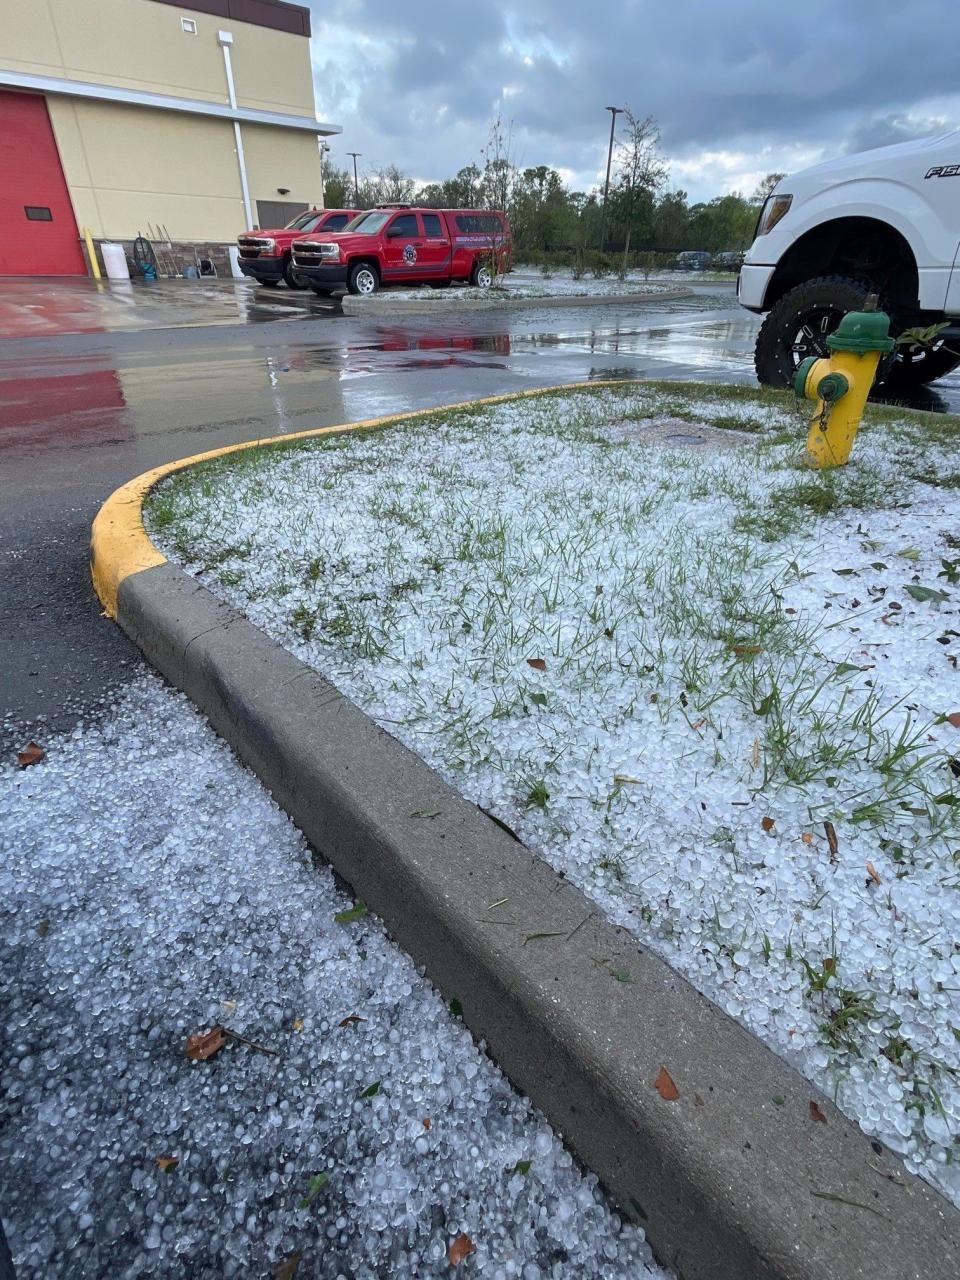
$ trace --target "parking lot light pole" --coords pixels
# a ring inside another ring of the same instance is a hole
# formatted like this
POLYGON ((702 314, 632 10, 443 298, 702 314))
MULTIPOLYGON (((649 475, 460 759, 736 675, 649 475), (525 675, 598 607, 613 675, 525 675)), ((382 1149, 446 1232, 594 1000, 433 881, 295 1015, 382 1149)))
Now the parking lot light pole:
POLYGON ((355 194, 355 207, 359 208, 359 192, 357 172, 357 158, 363 153, 348 152, 347 155, 353 157, 353 159, 355 194))
POLYGON ((623 113, 624 109, 609 106, 605 108, 611 113, 611 123, 603 200, 601 221, 600 240, 600 253, 605 250, 605 235, 607 206, 615 129, 616 115, 623 113))

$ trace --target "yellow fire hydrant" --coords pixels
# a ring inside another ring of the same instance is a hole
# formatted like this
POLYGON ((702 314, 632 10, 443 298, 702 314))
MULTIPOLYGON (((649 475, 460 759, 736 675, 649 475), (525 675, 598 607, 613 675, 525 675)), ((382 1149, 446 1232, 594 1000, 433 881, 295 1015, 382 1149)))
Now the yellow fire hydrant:
POLYGON ((842 465, 848 462, 865 407, 882 357, 895 349, 897 341, 889 335, 890 320, 886 313, 870 308, 872 298, 868 298, 865 311, 848 313, 826 341, 830 358, 807 357, 798 367, 794 383, 796 395, 816 402, 816 410, 810 422, 806 460, 811 467, 818 469, 842 465))

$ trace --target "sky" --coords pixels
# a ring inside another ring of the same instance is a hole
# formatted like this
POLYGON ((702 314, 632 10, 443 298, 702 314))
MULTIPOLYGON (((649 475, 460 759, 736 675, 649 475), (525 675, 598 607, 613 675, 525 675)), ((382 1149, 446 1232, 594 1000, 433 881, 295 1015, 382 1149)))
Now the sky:
POLYGON ((422 182, 442 179, 480 156, 498 112, 510 131, 510 157, 522 167, 546 164, 556 168, 573 189, 588 191, 603 180, 609 130, 608 106, 629 106, 637 115, 657 118, 672 188, 684 188, 694 201, 738 190, 748 195, 769 171, 791 172, 835 155, 960 127, 960 89, 956 73, 957 0, 803 0, 554 0, 448 0, 444 3, 406 4, 393 0, 311 0, 315 78, 319 118, 343 126, 343 135, 330 139, 334 164, 350 166, 346 151, 359 151, 362 171, 394 164, 422 182))

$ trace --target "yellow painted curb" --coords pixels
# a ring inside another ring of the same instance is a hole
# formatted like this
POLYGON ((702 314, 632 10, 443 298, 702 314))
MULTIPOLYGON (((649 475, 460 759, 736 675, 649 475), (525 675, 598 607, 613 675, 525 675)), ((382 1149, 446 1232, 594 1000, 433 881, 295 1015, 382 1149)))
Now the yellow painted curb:
POLYGON ((337 425, 242 442, 179 459, 144 472, 117 489, 107 498, 94 520, 91 533, 91 572, 94 588, 107 616, 116 619, 118 588, 127 577, 166 562, 166 558, 152 542, 144 527, 142 513, 144 501, 153 487, 166 476, 196 464, 229 454, 256 448, 411 421, 446 411, 454 412, 478 406, 599 387, 643 385, 641 380, 609 379, 524 390, 337 425))

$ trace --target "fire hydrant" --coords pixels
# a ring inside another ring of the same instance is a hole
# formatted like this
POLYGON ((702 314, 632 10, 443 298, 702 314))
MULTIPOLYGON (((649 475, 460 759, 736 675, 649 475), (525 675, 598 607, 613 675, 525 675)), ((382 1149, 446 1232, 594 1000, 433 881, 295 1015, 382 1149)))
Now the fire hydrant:
POLYGON ((873 296, 867 299, 865 310, 846 314, 837 329, 825 339, 831 355, 827 358, 810 357, 802 361, 797 370, 794 386, 796 395, 816 402, 816 411, 810 423, 806 460, 811 467, 818 469, 842 465, 848 462, 865 407, 882 357, 895 349, 897 341, 889 335, 890 320, 886 313, 875 309, 877 300, 873 296))

